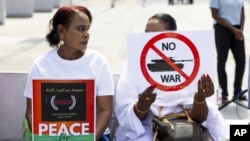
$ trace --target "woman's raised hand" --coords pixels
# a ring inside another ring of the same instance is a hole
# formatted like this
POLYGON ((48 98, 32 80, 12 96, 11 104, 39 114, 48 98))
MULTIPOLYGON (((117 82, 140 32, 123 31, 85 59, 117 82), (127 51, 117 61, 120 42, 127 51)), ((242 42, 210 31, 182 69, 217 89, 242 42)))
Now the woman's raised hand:
POLYGON ((209 75, 208 74, 204 75, 206 74, 203 74, 198 82, 198 92, 196 93, 195 100, 198 101, 202 101, 207 97, 209 97, 214 94, 214 85, 209 75))
POLYGON ((155 101, 156 97, 156 93, 153 93, 153 91, 155 88, 155 86, 149 86, 143 93, 139 94, 138 99, 137 107, 141 110, 143 111, 149 109, 149 108, 154 101, 155 101))

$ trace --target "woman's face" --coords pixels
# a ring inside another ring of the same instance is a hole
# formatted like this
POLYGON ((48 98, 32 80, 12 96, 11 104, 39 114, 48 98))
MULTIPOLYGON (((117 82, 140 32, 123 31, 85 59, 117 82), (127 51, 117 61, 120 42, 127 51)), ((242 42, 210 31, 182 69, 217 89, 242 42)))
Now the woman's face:
POLYGON ((145 28, 145 32, 153 32, 162 31, 166 30, 161 22, 157 19, 150 19, 147 23, 145 28))
POLYGON ((77 14, 73 17, 71 22, 69 26, 65 31, 64 36, 64 46, 68 48, 68 49, 72 49, 77 51, 81 51, 83 52, 86 50, 89 38, 89 36, 90 36, 88 31, 90 27, 89 19, 87 15, 86 14, 81 12, 77 12, 77 14))

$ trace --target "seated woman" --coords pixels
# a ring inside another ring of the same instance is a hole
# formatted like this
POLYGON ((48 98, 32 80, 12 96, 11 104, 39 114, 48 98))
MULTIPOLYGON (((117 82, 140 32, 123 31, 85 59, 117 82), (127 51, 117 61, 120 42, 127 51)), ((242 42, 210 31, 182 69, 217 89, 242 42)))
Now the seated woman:
MULTIPOLYGON (((188 110, 188 114, 194 121, 202 123, 209 131, 215 141, 226 141, 226 125, 225 121, 223 117, 219 111, 217 106, 215 102, 210 102, 207 98, 214 94, 214 86, 212 81, 209 75, 203 74, 198 81, 197 88, 197 92, 189 91, 185 92, 163 91, 159 91, 162 93, 169 93, 167 94, 154 93, 154 90, 157 89, 157 86, 150 86, 142 91, 138 91, 136 84, 132 83, 131 75, 128 72, 128 65, 126 64, 122 72, 119 80, 117 86, 116 100, 115 107, 115 111, 119 124, 116 131, 115 136, 116 141, 153 141, 153 134, 151 128, 152 123, 152 119, 154 115, 159 116, 158 112, 159 107, 163 107, 161 115, 167 115, 172 113, 176 113, 183 112, 183 108, 179 105, 183 105, 184 108, 188 110)), ((171 15, 162 13, 158 13, 149 18, 146 25, 145 32, 151 32, 171 30, 177 30, 175 19, 171 15)))
POLYGON ((96 107, 95 128, 96 126, 95 135, 96 141, 105 141, 108 136, 108 126, 112 113, 113 106, 112 104, 114 92, 114 85, 112 77, 112 73, 107 60, 103 55, 88 47, 88 42, 90 38, 89 29, 93 20, 92 14, 87 7, 79 5, 66 5, 59 8, 49 22, 49 31, 46 36, 49 45, 52 49, 46 53, 34 60, 28 78, 24 94, 27 100, 26 115, 29 127, 32 133, 32 104, 33 88, 32 82, 33 78, 52 79, 86 79, 95 78, 95 98, 96 102, 95 109, 96 107))

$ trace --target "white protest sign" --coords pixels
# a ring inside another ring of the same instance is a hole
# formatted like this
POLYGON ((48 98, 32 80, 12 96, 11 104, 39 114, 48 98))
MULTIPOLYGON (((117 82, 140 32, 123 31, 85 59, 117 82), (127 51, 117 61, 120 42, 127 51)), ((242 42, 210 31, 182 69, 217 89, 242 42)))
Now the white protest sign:
POLYGON ((215 84, 216 67, 215 62, 215 53, 214 38, 212 30, 206 30, 204 31, 173 31, 161 32, 147 33, 131 34, 127 36, 127 46, 128 68, 130 76, 131 82, 140 87, 141 90, 143 90, 150 85, 155 85, 158 90, 166 92, 172 91, 181 91, 186 89, 197 90, 197 82, 203 74, 209 74, 215 84))

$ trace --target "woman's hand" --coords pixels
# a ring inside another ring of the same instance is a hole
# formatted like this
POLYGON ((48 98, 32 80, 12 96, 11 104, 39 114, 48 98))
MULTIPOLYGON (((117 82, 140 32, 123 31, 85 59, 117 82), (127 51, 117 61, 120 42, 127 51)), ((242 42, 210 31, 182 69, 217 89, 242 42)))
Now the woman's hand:
POLYGON ((198 91, 195 95, 195 100, 200 102, 201 101, 205 100, 206 97, 209 97, 214 94, 214 85, 211 79, 208 74, 205 75, 204 73, 198 82, 198 91))
POLYGON ((156 97, 156 93, 153 93, 153 91, 155 88, 155 86, 149 86, 143 93, 139 94, 138 100, 137 107, 139 110, 144 111, 148 110, 153 102, 155 101, 156 97))

